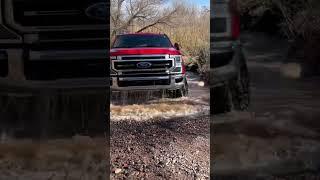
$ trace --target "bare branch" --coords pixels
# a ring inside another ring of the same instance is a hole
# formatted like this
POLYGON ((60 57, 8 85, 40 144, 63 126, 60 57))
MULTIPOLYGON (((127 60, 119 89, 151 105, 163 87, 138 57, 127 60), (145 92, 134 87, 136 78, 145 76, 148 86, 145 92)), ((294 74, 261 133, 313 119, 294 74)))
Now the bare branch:
POLYGON ((111 5, 111 29, 112 33, 110 34, 113 36, 122 31, 127 30, 131 27, 143 27, 139 30, 144 30, 159 24, 169 25, 172 24, 172 19, 174 19, 175 14, 178 10, 176 6, 174 9, 165 9, 164 4, 167 0, 112 0, 111 5))
POLYGON ((152 22, 147 25, 144 26, 137 31, 137 32, 141 32, 149 28, 157 25, 158 24, 163 24, 169 26, 170 26, 170 24, 175 17, 174 16, 180 9, 181 7, 179 6, 174 7, 171 11, 167 11, 160 16, 152 22))

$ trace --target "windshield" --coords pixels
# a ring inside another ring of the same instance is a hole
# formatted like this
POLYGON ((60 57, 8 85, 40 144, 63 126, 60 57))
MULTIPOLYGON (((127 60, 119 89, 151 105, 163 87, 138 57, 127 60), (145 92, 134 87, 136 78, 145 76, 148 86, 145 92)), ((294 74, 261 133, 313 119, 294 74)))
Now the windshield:
POLYGON ((169 39, 166 35, 121 35, 117 37, 114 43, 112 48, 128 48, 147 47, 166 47, 164 48, 172 47, 172 45, 169 39))

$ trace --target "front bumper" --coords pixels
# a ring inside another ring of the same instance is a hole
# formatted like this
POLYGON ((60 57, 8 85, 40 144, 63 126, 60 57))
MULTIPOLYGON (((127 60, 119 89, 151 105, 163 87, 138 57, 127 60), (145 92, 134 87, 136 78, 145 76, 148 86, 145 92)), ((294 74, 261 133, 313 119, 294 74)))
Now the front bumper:
POLYGON ((121 91, 155 91, 168 90, 172 90, 181 89, 185 84, 186 80, 186 76, 183 74, 170 74, 161 76, 139 77, 127 77, 111 76, 110 81, 111 86, 111 90, 114 92, 121 91), (162 81, 170 82, 167 84, 163 85, 161 84, 157 85, 156 83, 147 85, 139 84, 139 82, 151 82, 149 83, 156 82, 164 82, 162 81), (122 82, 126 82, 130 84, 131 82, 130 86, 121 86, 120 83, 122 82), (136 85, 132 85, 133 84, 132 83, 136 83, 136 85))

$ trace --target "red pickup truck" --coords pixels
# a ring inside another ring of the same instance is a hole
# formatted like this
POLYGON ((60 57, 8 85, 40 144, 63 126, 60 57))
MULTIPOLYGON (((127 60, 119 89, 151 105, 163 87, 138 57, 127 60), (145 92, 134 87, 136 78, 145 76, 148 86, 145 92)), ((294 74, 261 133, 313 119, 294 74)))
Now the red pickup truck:
POLYGON ((165 92, 170 98, 174 98, 188 95, 188 85, 186 75, 186 70, 182 58, 179 47, 177 43, 173 45, 167 35, 163 34, 145 33, 134 33, 132 34, 123 34, 116 37, 111 47, 110 54, 110 62, 111 60, 110 69, 110 84, 112 92, 129 91, 160 91, 165 92))

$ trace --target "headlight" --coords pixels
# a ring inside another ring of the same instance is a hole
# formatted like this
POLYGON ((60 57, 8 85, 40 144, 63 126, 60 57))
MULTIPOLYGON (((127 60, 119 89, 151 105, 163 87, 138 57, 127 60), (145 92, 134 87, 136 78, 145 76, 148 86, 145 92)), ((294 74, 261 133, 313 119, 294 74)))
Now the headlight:
POLYGON ((177 67, 181 67, 182 65, 182 59, 181 55, 172 55, 169 57, 174 58, 176 68, 177 67))
POLYGON ((111 61, 109 65, 110 69, 110 75, 116 75, 118 73, 116 71, 112 69, 112 63, 111 61))
POLYGON ((183 63, 181 55, 176 55, 171 57, 175 58, 174 59, 175 63, 175 68, 171 71, 174 73, 182 73, 183 69, 183 63))
POLYGON ((175 62, 177 67, 181 67, 182 66, 181 57, 179 56, 177 56, 173 59, 175 59, 175 62))
POLYGON ((112 60, 116 60, 117 58, 117 56, 110 56, 110 66, 109 64, 110 68, 110 75, 115 75, 118 73, 116 71, 112 69, 112 60))

